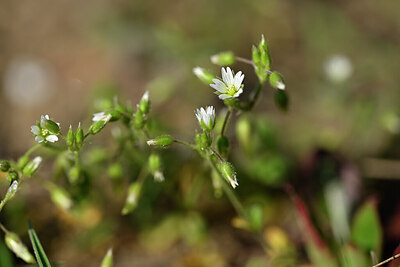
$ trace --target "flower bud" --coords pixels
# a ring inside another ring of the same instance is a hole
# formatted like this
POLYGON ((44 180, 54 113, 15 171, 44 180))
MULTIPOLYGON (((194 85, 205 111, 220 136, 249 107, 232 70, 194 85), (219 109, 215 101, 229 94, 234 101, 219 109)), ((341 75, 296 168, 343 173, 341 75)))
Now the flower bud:
POLYGON ((224 178, 230 183, 233 188, 235 188, 239 185, 238 184, 236 177, 236 173, 232 165, 228 162, 224 162, 220 164, 220 170, 224 178))
POLYGON ((94 135, 100 132, 106 125, 110 120, 112 117, 112 115, 108 114, 105 118, 98 121, 92 124, 89 129, 89 133, 93 135, 94 135))
POLYGON ((110 115, 111 117, 109 121, 112 122, 119 120, 121 117, 121 113, 119 111, 115 110, 110 110, 106 112, 105 111, 105 116, 106 116, 110 115))
POLYGON ((45 128, 49 131, 54 134, 59 134, 60 130, 59 124, 58 124, 55 122, 51 120, 45 120, 45 128))
POLYGON ((76 130, 75 141, 76 146, 79 150, 82 147, 84 139, 84 135, 83 130, 81 127, 80 123, 79 123, 77 131, 76 130))
POLYGON ((21 157, 20 157, 17 163, 17 165, 19 169, 23 169, 24 166, 28 163, 29 159, 30 158, 26 155, 25 155, 21 157))
POLYGON ((208 85, 213 83, 213 81, 212 80, 217 78, 215 75, 208 71, 200 67, 197 67, 193 68, 193 73, 204 83, 208 85))
POLYGON ((227 154, 228 154, 229 144, 229 139, 225 136, 219 136, 217 140, 217 151, 222 157, 226 158, 227 154))
POLYGON ((69 130, 66 137, 66 143, 69 148, 72 148, 73 144, 74 144, 75 136, 72 129, 72 127, 70 124, 69 130))
POLYGON ((121 213, 123 214, 121 215, 125 215, 131 212, 137 207, 142 187, 142 183, 138 182, 135 182, 131 183, 128 189, 128 193, 126 201, 121 213))
POLYGON ((9 187, 3 201, 6 199, 9 200, 14 197, 14 196, 18 189, 19 184, 17 180, 18 179, 14 179, 12 183, 9 187))
POLYGON ((222 52, 211 56, 211 62, 214 64, 222 66, 227 66, 231 65, 235 63, 235 57, 233 53, 229 51, 227 52, 222 52))
POLYGON ((17 172, 13 170, 14 171, 10 171, 7 175, 7 181, 11 183, 11 182, 16 181, 18 181, 19 177, 18 172, 17 172))
POLYGON ((252 58, 253 62, 257 65, 259 64, 261 60, 258 49, 253 45, 252 48, 252 58))
POLYGON ((172 143, 173 145, 174 139, 169 135, 163 135, 147 141, 147 144, 150 146, 155 146, 166 147, 171 145, 172 143))
POLYGON ((285 88, 285 84, 283 80, 283 78, 281 74, 275 71, 269 75, 269 81, 272 87, 276 88, 277 89, 284 90, 285 88))
POLYGON ((113 255, 112 248, 109 248, 107 252, 103 259, 100 267, 113 267, 113 255))
POLYGON ((139 108, 144 115, 147 115, 149 113, 150 109, 149 93, 147 90, 142 97, 142 98, 139 104, 139 108))
POLYGON ((133 125, 135 129, 139 129, 138 130, 143 128, 145 124, 145 120, 143 112, 139 109, 138 109, 135 115, 135 116, 134 120, 133 125))
POLYGON ((70 168, 68 172, 68 179, 71 184, 75 184, 78 180, 80 176, 80 169, 78 167, 74 166, 75 167, 70 168))
POLYGON ((27 263, 36 263, 36 261, 32 254, 31 254, 27 248, 20 239, 17 234, 13 233, 14 232, 7 231, 5 234, 5 242, 7 246, 15 255, 23 260, 27 263))
POLYGON ((0 171, 5 172, 7 172, 10 168, 11 167, 9 162, 4 160, 3 160, 1 161, 0 162, 0 171))
POLYGON ((29 177, 31 177, 38 169, 42 161, 42 157, 38 156, 31 161, 27 163, 25 167, 24 167, 22 172, 24 176, 29 177))
POLYGON ((108 168, 107 172, 109 177, 113 180, 117 180, 122 178, 123 174, 123 169, 120 163, 118 162, 114 162, 116 163, 111 164, 108 168))
POLYGON ((275 103, 278 107, 279 108, 283 111, 287 111, 289 103, 289 98, 285 90, 276 90, 275 93, 274 97, 275 103))
POLYGON ((62 188, 50 182, 49 181, 46 185, 47 190, 51 193, 50 194, 51 199, 55 205, 64 210, 69 210, 72 206, 73 203, 70 196, 68 192, 62 188))
POLYGON ((153 153, 153 154, 150 155, 148 161, 150 172, 153 173, 159 170, 160 170, 161 166, 161 160, 158 154, 153 153))

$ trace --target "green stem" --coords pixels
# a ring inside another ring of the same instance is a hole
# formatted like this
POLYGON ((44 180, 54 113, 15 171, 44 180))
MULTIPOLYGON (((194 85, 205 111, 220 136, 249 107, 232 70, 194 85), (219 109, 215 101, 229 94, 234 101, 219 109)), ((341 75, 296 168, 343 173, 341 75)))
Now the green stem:
POLYGON ((24 156, 30 156, 30 154, 31 154, 37 150, 37 149, 41 147, 41 144, 37 144, 31 148, 26 152, 24 156))
POLYGON ((262 87, 262 85, 263 84, 259 83, 256 88, 253 95, 248 103, 247 111, 248 109, 248 111, 252 110, 256 103, 259 98, 262 87))
POLYGON ((74 151, 75 161, 75 167, 78 169, 80 169, 79 156, 79 151, 74 151))
POLYGON ((221 130, 221 136, 224 136, 225 134, 226 129, 229 122, 229 119, 232 112, 232 107, 229 107, 229 108, 225 116, 225 117, 221 130))
POLYGON ((187 142, 176 139, 174 139, 174 142, 179 144, 184 145, 193 149, 196 150, 196 146, 187 142))
POLYGON ((254 67, 255 67, 255 65, 253 61, 242 57, 235 56, 235 58, 237 61, 251 65, 254 67))

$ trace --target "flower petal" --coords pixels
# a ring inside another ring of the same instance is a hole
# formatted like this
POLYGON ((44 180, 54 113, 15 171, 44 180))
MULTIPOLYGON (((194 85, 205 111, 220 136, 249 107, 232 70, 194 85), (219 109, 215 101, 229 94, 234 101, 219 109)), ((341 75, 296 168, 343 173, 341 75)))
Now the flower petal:
POLYGON ((50 142, 54 142, 58 141, 58 137, 55 135, 50 135, 46 137, 46 140, 50 142))
POLYGON ((39 144, 40 143, 44 141, 44 138, 41 136, 36 136, 35 138, 35 142, 36 140, 39 144))
POLYGON ((31 126, 31 131, 34 135, 38 135, 40 131, 39 127, 35 125, 31 126))
POLYGON ((233 97, 232 96, 225 94, 221 94, 220 93, 219 98, 223 100, 229 98, 233 97))

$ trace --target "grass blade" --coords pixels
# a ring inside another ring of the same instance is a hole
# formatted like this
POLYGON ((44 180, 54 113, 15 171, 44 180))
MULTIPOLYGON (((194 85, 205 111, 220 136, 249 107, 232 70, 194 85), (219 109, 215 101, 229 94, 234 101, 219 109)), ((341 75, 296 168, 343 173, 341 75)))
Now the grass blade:
POLYGON ((38 237, 30 222, 28 220, 28 231, 29 235, 34 251, 35 256, 38 264, 40 267, 51 267, 50 263, 45 253, 38 237))

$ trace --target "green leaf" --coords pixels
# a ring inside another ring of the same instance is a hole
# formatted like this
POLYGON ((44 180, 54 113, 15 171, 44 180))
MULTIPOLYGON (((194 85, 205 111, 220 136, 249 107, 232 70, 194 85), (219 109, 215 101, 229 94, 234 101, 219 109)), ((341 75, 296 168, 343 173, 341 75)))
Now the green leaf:
POLYGON ((112 248, 109 248, 107 252, 102 261, 101 266, 102 267, 112 267, 113 265, 113 255, 112 248))
POLYGON ((368 266, 369 264, 369 259, 365 256, 367 255, 353 246, 352 246, 348 244, 342 247, 341 252, 341 266, 345 267, 349 267, 368 266))
POLYGON ((38 237, 37 236, 35 231, 32 226, 30 222, 28 220, 28 231, 29 235, 34 251, 34 252, 37 262, 40 267, 49 267, 51 266, 49 261, 46 255, 38 237))
POLYGON ((351 231, 351 238, 354 243, 359 247, 368 251, 375 250, 373 251, 379 252, 382 241, 382 228, 379 219, 378 213, 376 209, 375 201, 369 200, 359 209, 355 215, 351 231))

